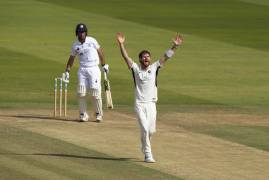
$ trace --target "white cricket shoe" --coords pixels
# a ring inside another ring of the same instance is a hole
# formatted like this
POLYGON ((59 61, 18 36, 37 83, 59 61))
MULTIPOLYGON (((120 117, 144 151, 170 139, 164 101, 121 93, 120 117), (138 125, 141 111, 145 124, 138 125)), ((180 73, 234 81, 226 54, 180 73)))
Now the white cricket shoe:
POLYGON ((81 113, 80 116, 80 120, 81 122, 85 122, 89 121, 89 117, 87 113, 81 113))
POLYGON ((96 122, 102 122, 103 120, 102 116, 98 114, 96 114, 96 122))
POLYGON ((144 161, 148 163, 155 163, 156 162, 153 157, 151 153, 146 153, 145 156, 145 160, 144 161))

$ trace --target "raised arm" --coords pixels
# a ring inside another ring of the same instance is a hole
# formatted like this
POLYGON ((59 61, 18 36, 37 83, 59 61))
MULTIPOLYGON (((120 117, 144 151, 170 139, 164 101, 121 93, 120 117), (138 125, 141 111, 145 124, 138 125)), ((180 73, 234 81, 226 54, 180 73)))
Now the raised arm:
POLYGON ((123 57, 129 69, 131 68, 133 62, 131 58, 129 57, 126 49, 124 44, 125 40, 125 37, 123 33, 119 32, 116 35, 118 43, 119 43, 119 45, 122 57, 123 57))
POLYGON ((165 52, 165 53, 160 59, 160 64, 164 64, 166 61, 172 57, 174 53, 178 46, 180 46, 182 44, 183 40, 182 35, 181 37, 178 33, 175 38, 173 40, 173 44, 171 48, 165 52))

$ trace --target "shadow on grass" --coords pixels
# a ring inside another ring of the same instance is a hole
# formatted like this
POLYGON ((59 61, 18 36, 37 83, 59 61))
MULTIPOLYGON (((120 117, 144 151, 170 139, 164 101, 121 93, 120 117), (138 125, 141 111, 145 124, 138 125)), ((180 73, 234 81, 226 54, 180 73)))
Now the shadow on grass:
MULTIPOLYGON (((72 122, 76 122, 80 123, 82 122, 77 119, 73 119, 61 117, 48 116, 40 115, 6 115, 0 114, 0 117, 18 118, 21 119, 30 119, 28 118, 39 120, 46 120, 59 121, 72 122)), ((91 122, 95 122, 93 121, 88 121, 91 122)))
POLYGON ((6 155, 23 156, 45 156, 58 157, 69 158, 86 159, 103 160, 120 161, 126 161, 135 160, 135 158, 120 158, 106 157, 90 156, 73 155, 69 154, 53 153, 31 153, 27 154, 23 153, 0 153, 0 155, 6 155))

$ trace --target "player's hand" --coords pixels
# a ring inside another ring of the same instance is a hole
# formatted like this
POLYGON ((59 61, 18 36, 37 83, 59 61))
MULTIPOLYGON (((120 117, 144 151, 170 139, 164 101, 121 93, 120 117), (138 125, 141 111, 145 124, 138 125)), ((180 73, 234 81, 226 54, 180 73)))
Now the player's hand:
POLYGON ((62 74, 62 78, 65 83, 69 83, 69 72, 66 71, 66 72, 62 74))
POLYGON ((117 40, 119 43, 124 43, 125 41, 125 37, 123 33, 121 32, 119 32, 116 34, 117 40))
POLYGON ((173 42, 175 46, 177 46, 181 45, 183 41, 183 37, 177 33, 176 37, 173 39, 173 42))
POLYGON ((102 67, 103 71, 107 73, 109 73, 109 65, 108 64, 104 64, 102 67))

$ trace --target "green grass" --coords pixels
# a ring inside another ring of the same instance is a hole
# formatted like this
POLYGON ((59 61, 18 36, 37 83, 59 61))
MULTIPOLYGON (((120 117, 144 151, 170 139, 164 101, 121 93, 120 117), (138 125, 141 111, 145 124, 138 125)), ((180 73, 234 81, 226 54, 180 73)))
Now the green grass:
MULTIPOLYGON (((51 100, 51 90, 53 77, 60 74, 64 71, 66 63, 74 37, 74 27, 79 22, 85 22, 89 27, 89 33, 98 39, 104 49, 107 60, 111 67, 111 72, 110 76, 115 106, 131 106, 133 102, 133 87, 131 74, 122 60, 115 39, 115 33, 120 30, 127 34, 127 45, 130 56, 136 60, 137 54, 141 49, 149 49, 153 55, 153 59, 158 59, 170 45, 171 37, 178 31, 183 32, 185 43, 172 60, 168 62, 166 67, 161 70, 158 78, 159 82, 159 103, 163 105, 171 105, 178 106, 182 105, 205 106, 209 105, 216 106, 267 108, 269 103, 267 76, 268 56, 266 44, 260 48, 260 39, 251 40, 255 36, 249 36, 245 31, 259 34, 258 38, 262 38, 267 42, 267 36, 260 32, 260 20, 255 23, 250 20, 257 19, 261 16, 265 18, 268 14, 268 6, 255 5, 238 1, 220 1, 216 3, 209 1, 173 1, 166 3, 160 0, 153 4, 148 1, 129 1, 120 5, 112 1, 91 1, 91 7, 88 1, 41 1, 27 0, 25 1, 0 1, 0 23, 5 25, 0 28, 0 35, 2 44, 0 56, 0 70, 4 85, 1 88, 1 107, 17 107, 19 103, 29 107, 37 106, 48 107, 51 100), (216 34, 214 29, 220 22, 224 24, 233 23, 222 33, 216 34), (24 93, 13 87, 12 81, 16 81, 24 93), (242 44, 238 44, 233 41, 226 41, 225 34, 237 41, 242 44), (220 18, 213 13, 222 12, 224 17, 220 18), (246 29, 243 24, 251 24, 251 30, 246 29), (12 60, 16 64, 19 59, 22 64, 18 66, 12 64, 12 60), (245 16, 250 8, 251 18, 245 16), (183 17, 189 17, 192 21, 184 21, 183 17), (188 26, 202 24, 200 28, 188 26), (236 35, 245 34, 248 38, 236 35), (107 6, 109 2, 116 6, 107 6), (247 42, 255 42, 249 46, 247 42), (137 13, 131 13, 134 8, 137 13), (233 12, 228 15, 226 11, 233 12), (242 7, 237 12, 238 6, 242 7), (168 14, 167 9, 172 9, 168 14), (207 11, 206 17, 202 16, 207 11), (237 25, 242 21, 242 26, 237 25), (231 18, 236 22, 230 22, 231 18), (148 8, 151 4, 153 8, 148 8), (176 22, 173 18, 177 18, 176 22)), ((71 73, 72 83, 70 103, 75 105, 76 68, 78 64, 77 61, 71 73)), ((263 23, 265 27, 267 23, 263 23)))
MULTIPOLYGON (((226 112, 266 113, 269 106, 268 60, 269 54, 269 36, 268 32, 269 7, 267 2, 263 0, 256 1, 252 0, 175 0, 171 1, 157 0, 152 1, 146 0, 127 1, 123 0, 79 0, 75 1, 45 0, 16 0, 8 1, 0 0, 0 108, 51 108, 53 103, 53 78, 60 75, 64 71, 66 62, 69 56, 71 45, 75 39, 74 32, 75 25, 79 22, 85 22, 88 26, 90 34, 97 38, 104 50, 107 61, 111 68, 110 78, 112 87, 112 94, 115 105, 115 110, 129 112, 133 110, 133 83, 131 74, 122 60, 115 38, 115 33, 121 31, 125 33, 127 38, 126 44, 131 57, 137 61, 137 53, 142 49, 151 50, 154 60, 158 59, 171 44, 171 39, 177 31, 184 35, 184 43, 175 56, 160 72, 158 77, 159 95, 158 112, 174 111, 179 112, 211 112, 220 109, 226 112)), ((147 168, 137 165, 126 159, 117 158, 45 136, 0 124, 0 159, 1 177, 5 179, 45 179, 49 177, 57 179, 87 179, 100 179, 104 178, 117 179, 144 179, 150 177, 154 179, 158 178, 171 179, 175 177, 147 168)), ((222 125, 224 126, 193 127, 192 131, 206 134, 259 149, 268 151, 269 147, 268 143, 269 131, 267 126, 254 126, 222 125)), ((78 67, 77 61, 71 72, 71 84, 69 90, 69 105, 76 106, 76 71, 78 67)))
POLYGON ((87 12, 91 12, 130 21, 167 29, 173 31, 177 31, 203 37, 210 39, 222 41, 237 45, 249 47, 267 51, 269 50, 268 39, 269 41, 269 36, 267 32, 269 25, 266 21, 269 19, 268 6, 262 6, 262 4, 267 4, 261 1, 256 4, 245 3, 251 1, 223 0, 172 0, 174 1, 156 0, 154 2, 147 0, 138 0, 125 2, 125 0, 96 0, 92 1, 82 0, 76 1, 66 0, 68 1, 57 0, 53 1, 49 0, 41 0, 39 1, 57 4, 62 6, 76 8, 87 12))
POLYGON ((185 127, 188 129, 194 132, 196 132, 205 134, 219 138, 233 142, 251 147, 262 150, 267 151, 269 151, 269 126, 261 126, 233 125, 209 125, 197 126, 195 125, 191 127, 185 127))
MULTIPOLYGON (((34 106, 41 107, 45 107, 51 104, 53 100, 53 95, 54 81, 53 77, 58 75, 54 72, 61 71, 61 64, 52 61, 48 61, 44 59, 26 54, 20 53, 3 48, 0 48, 1 56, 0 54, 1 63, 0 61, 1 66, 0 79, 1 79, 0 96, 0 107, 5 108, 34 106)), ((70 88, 71 94, 75 91, 72 83, 70 88)), ((69 99, 70 103, 74 103, 74 98, 69 99)))
POLYGON ((226 126, 221 126, 215 129, 210 129, 205 133, 212 135, 216 137, 225 139, 234 142, 252 147, 266 151, 269 151, 269 127, 267 126, 242 126, 228 125, 226 126))
POLYGON ((63 141, 21 129, 1 124, 0 131, 0 142, 1 140, 0 156, 1 178, 16 179, 37 179, 64 179, 141 179, 181 179, 178 178, 134 163, 132 158, 124 157, 117 157, 117 158, 88 149, 63 141))

